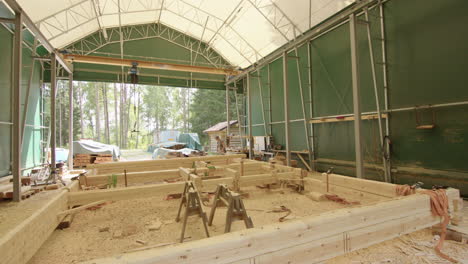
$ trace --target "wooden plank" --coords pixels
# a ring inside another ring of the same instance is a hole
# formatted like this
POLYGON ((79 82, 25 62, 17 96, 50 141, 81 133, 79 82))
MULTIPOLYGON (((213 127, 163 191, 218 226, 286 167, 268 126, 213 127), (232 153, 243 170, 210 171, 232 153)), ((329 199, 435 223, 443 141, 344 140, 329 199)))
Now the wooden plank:
POLYGON ((101 190, 95 190, 75 192, 71 192, 69 195, 69 206, 81 205, 101 200, 113 201, 122 200, 142 198, 168 194, 182 192, 184 186, 184 182, 179 182, 175 183, 167 183, 154 185, 136 186, 129 187, 125 188, 117 188, 101 190))
MULTIPOLYGON (((124 188, 118 188, 99 190, 95 190, 74 192, 70 192, 69 197, 69 206, 81 205, 94 202, 101 200, 114 201, 121 200, 134 199, 157 196, 170 194, 171 193, 182 193, 184 186, 184 182, 177 182, 175 183, 167 183, 151 185, 135 186, 124 188)), ((264 183, 271 183, 273 178, 268 174, 263 174, 261 175, 245 176, 241 178, 241 186, 246 186, 264 183)), ((230 177, 215 179, 203 180, 202 185, 205 190, 209 190, 221 183, 226 184, 232 184, 232 178, 230 177)))
MULTIPOLYGON (((357 190, 344 187, 336 185, 329 185, 329 192, 340 196, 345 195, 349 195, 361 197, 365 199, 371 199, 377 202, 391 199, 392 198, 376 194, 364 192, 357 190)), ((306 191, 313 191, 318 192, 325 193, 326 189, 326 185, 320 180, 313 179, 309 178, 304 178, 305 188, 306 191)))
MULTIPOLYGON (((397 197, 396 190, 396 185, 389 183, 382 182, 363 179, 357 179, 359 178, 345 176, 334 174, 328 174, 328 183, 331 185, 336 185, 364 192, 375 194, 382 196, 391 197, 397 197)), ((322 175, 322 180, 326 185, 327 181, 327 177, 324 172, 322 175)), ((324 191, 326 192, 326 187, 324 191)))
POLYGON ((83 210, 85 210, 91 207, 96 206, 102 204, 106 202, 105 200, 101 200, 99 201, 93 202, 82 206, 67 210, 61 212, 57 214, 58 219, 59 218, 62 218, 66 216, 67 215, 73 215, 83 210))
POLYGON ((301 154, 297 154, 297 155, 300 159, 303 164, 305 165, 308 170, 308 171, 312 171, 312 170, 305 160, 304 159, 301 154))
POLYGON ((202 66, 198 66, 172 63, 151 61, 128 59, 117 58, 96 56, 73 54, 64 55, 66 61, 73 62, 107 65, 119 66, 132 67, 132 63, 138 63, 138 67, 142 68, 164 70, 189 72, 204 73, 222 75, 235 75, 239 74, 239 71, 233 69, 227 68, 217 68, 202 66))
POLYGON ((190 177, 189 176, 192 172, 192 170, 185 168, 180 167, 178 170, 178 173, 181 178, 182 176, 182 179, 186 180, 190 177))
MULTIPOLYGON (((167 179, 176 179, 180 177, 178 168, 171 170, 151 171, 135 172, 127 173, 127 178, 128 184, 142 183, 159 182, 163 181, 167 179)), ((113 175, 117 175, 117 185, 124 185, 124 173, 113 173, 113 174, 86 176, 86 182, 84 179, 82 183, 87 183, 88 186, 95 186, 108 183, 108 178, 113 175)))
POLYGON ((142 252, 130 253, 102 259, 94 260, 86 263, 104 264, 109 263, 160 263, 171 264, 188 263, 192 264, 217 263, 231 263, 251 259, 251 263, 313 263, 314 258, 301 258, 301 261, 277 261, 277 258, 292 259, 296 253, 305 254, 322 254, 328 258, 352 250, 378 242, 394 237, 406 232, 412 232, 439 222, 440 218, 431 216, 430 200, 428 196, 416 194, 411 196, 393 199, 376 205, 341 209, 325 213, 318 216, 312 216, 288 222, 280 223, 234 232, 197 241, 189 242, 160 249, 152 249, 142 252), (348 243, 355 240, 354 244, 348 243))
MULTIPOLYGON (((315 120, 310 120, 309 123, 314 123, 312 124, 321 123, 339 122, 348 121, 354 121, 354 116, 345 116, 347 117, 342 117, 324 118, 319 120, 313 119, 315 120)), ((378 119, 378 114, 369 114, 367 115, 363 115, 361 116, 361 120, 367 120, 378 119)), ((381 114, 381 117, 385 119, 386 117, 387 119, 387 114, 381 114)))
POLYGON ((235 154, 231 155, 204 156, 200 157, 178 158, 171 159, 161 160, 134 161, 110 163, 94 164, 89 165, 88 168, 92 170, 91 175, 104 174, 119 173, 123 173, 123 170, 126 169, 128 173, 146 171, 166 170, 173 169, 177 169, 180 167, 191 168, 194 161, 210 161, 211 165, 218 166, 226 165, 228 159, 233 158, 245 157, 245 154, 235 154))

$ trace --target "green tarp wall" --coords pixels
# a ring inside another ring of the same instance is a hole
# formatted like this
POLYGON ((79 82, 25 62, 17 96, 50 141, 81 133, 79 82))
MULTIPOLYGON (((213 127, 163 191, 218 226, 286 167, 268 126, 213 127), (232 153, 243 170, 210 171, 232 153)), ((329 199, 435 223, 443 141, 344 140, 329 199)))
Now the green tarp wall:
MULTIPOLYGON (((41 107, 40 79, 42 74, 40 63, 36 62, 32 68, 32 63, 31 50, 25 45, 23 45, 22 76, 22 84, 21 97, 22 107, 28 100, 28 107, 22 152, 22 168, 30 168, 40 164, 42 155, 41 144, 41 119, 40 115, 41 107), (32 69, 33 75, 29 97, 26 98, 27 87, 32 69)), ((0 60, 0 90, 1 94, 0 99, 0 135, 0 176, 11 175, 11 154, 12 138, 11 129, 12 101, 12 74, 13 36, 11 32, 4 27, 0 25, 0 49, 1 53, 0 60)), ((31 35, 25 32, 24 39, 30 46, 31 35)))
MULTIPOLYGON (((468 2, 460 0, 429 1, 419 0, 391 0, 384 3, 389 101, 389 109, 421 105, 468 101, 468 73, 468 26, 468 2)), ((464 196, 468 195, 468 105, 434 108, 436 128, 429 130, 416 130, 416 114, 414 110, 392 113, 390 117, 390 128, 392 175, 395 183, 424 182, 426 188, 436 185, 448 185, 461 189, 464 196)), ((289 114, 291 120, 304 118, 300 96, 304 98, 306 118, 348 114, 353 113, 349 24, 346 23, 298 48, 298 59, 294 51, 288 55, 287 73, 289 84, 289 114), (311 87, 309 86, 308 45, 311 51, 311 87), (297 65, 298 60, 303 91, 301 95, 297 65), (312 102, 308 97, 312 90, 312 102), (312 116, 309 110, 312 105, 312 116)), ((256 72, 252 73, 250 79, 252 102, 252 131, 254 136, 265 135, 264 118, 273 122, 284 121, 283 61, 281 57, 256 72)), ((313 124, 314 152, 317 169, 324 171, 333 165, 335 172, 354 176, 355 147, 354 142, 354 122, 341 122, 313 124)), ((361 103, 362 112, 375 111, 376 107, 372 77, 366 28, 365 24, 358 24, 358 30, 361 103)), ((363 120, 363 150, 366 167, 365 174, 369 179, 383 180, 382 161, 377 120, 363 120)), ((371 34, 376 66, 380 105, 384 107, 384 96, 379 9, 371 9, 370 14, 371 34)), ((290 150, 307 150, 304 121, 290 122, 290 150)), ((284 124, 272 124, 271 132, 277 144, 285 145, 284 124)), ((432 110, 419 110, 418 114, 424 124, 432 124, 432 110)), ((265 134, 271 134, 267 125, 265 134)), ((245 79, 239 85, 246 84, 245 79)))

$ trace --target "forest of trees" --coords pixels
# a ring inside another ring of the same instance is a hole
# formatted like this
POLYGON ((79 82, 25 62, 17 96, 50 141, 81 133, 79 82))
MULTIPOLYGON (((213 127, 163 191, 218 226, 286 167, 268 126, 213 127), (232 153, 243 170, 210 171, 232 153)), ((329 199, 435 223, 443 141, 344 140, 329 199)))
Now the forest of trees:
MULTIPOLYGON (((202 131, 217 123, 226 120, 225 91, 217 90, 140 85, 114 83, 74 82, 74 140, 81 139, 92 139, 103 143, 117 145, 124 149, 146 149, 149 144, 153 143, 153 132, 171 129, 187 132, 198 133, 203 145, 208 139, 202 131)), ((69 113, 68 82, 59 80, 57 92, 56 107, 57 125, 57 146, 65 148, 68 144, 68 120, 69 113)), ((48 126, 49 116, 48 112, 49 106, 50 90, 46 85, 45 94, 45 108, 46 114, 45 125, 48 126)), ((231 92, 231 118, 236 119, 235 100, 235 95, 231 92)))

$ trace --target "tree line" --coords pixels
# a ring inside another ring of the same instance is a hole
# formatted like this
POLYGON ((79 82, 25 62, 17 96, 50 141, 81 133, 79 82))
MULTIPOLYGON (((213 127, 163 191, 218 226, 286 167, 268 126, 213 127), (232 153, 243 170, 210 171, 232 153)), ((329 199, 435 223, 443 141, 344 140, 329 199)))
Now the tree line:
MULTIPOLYGON (((79 82, 75 81, 73 98, 74 106, 74 140, 81 139, 92 139, 99 142, 116 145, 124 149, 146 149, 149 144, 153 143, 153 132, 174 129, 185 133, 189 132, 198 133, 204 145, 207 141, 207 136, 202 132, 213 125, 226 120, 225 91, 205 89, 167 87, 159 86, 96 82, 79 82)), ((68 82, 59 80, 56 101, 56 110, 57 146, 68 147, 68 127, 69 113, 68 82)), ((49 126, 50 116, 49 110, 50 96, 50 86, 45 86, 45 126, 49 126)), ((232 92, 230 96, 231 105, 230 110, 232 119, 236 119, 235 96, 232 92)))

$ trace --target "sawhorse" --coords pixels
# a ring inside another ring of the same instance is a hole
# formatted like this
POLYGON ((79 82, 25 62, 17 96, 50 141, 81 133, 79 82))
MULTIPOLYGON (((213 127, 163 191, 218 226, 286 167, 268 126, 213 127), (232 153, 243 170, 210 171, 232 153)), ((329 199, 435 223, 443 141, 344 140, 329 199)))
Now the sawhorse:
POLYGON ((254 228, 253 224, 252 219, 248 216, 242 200, 241 195, 237 193, 230 190, 229 189, 226 184, 219 184, 216 190, 215 196, 214 198, 209 220, 207 225, 211 226, 213 221, 216 209, 219 204, 227 206, 226 220, 225 229, 225 233, 230 232, 233 220, 243 220, 247 228, 254 228))
POLYGON ((202 220, 205 231, 207 237, 210 237, 207 225, 207 218, 206 214, 203 210, 202 204, 200 199, 199 194, 195 186, 192 181, 186 181, 185 184, 184 190, 176 219, 176 222, 179 222, 182 209, 183 205, 186 207, 183 221, 182 234, 181 232, 180 242, 182 243, 184 239, 185 231, 187 223, 188 216, 194 215, 198 215, 202 220))

